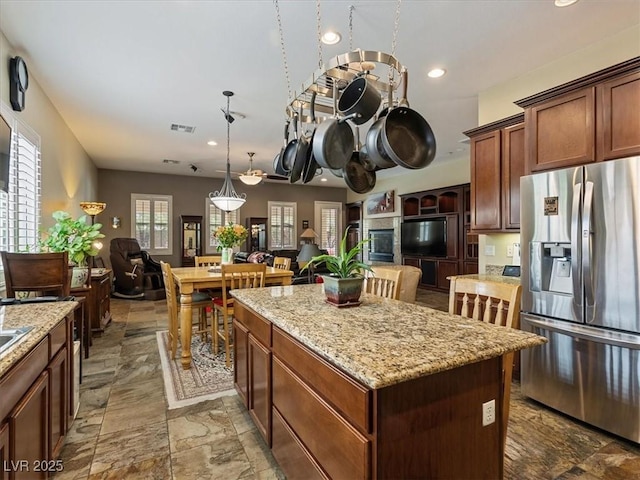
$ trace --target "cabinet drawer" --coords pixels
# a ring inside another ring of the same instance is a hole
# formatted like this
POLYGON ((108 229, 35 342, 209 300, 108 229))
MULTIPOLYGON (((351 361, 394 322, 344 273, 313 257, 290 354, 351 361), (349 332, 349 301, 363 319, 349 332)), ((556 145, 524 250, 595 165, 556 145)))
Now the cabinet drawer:
POLYGON ((300 344, 295 340, 278 328, 273 327, 273 344, 272 351, 290 368, 303 378, 330 403, 345 417, 364 432, 371 433, 371 392, 348 377, 326 361, 300 344))
POLYGON ((280 467, 287 472, 287 478, 294 480, 298 478, 306 480, 321 480, 327 478, 302 444, 275 408, 272 413, 272 437, 273 441, 272 450, 275 457, 280 467))
POLYGON ((53 358, 60 348, 66 343, 67 335, 67 329, 66 331, 67 322, 66 318, 61 321, 50 331, 49 336, 49 359, 53 358))
POLYGON ((369 478, 371 470, 371 442, 354 428, 279 360, 273 357, 273 405, 280 413, 304 446, 324 469, 328 476, 335 479, 352 479, 369 478))
POLYGON ((48 363, 48 341, 44 339, 34 348, 0 380, 0 389, 2 401, 0 401, 0 422, 6 417, 37 378, 46 368, 48 363))
POLYGON ((241 322, 253 336, 261 342, 267 347, 271 347, 271 323, 263 319, 241 304, 236 302, 234 309, 234 317, 241 322))

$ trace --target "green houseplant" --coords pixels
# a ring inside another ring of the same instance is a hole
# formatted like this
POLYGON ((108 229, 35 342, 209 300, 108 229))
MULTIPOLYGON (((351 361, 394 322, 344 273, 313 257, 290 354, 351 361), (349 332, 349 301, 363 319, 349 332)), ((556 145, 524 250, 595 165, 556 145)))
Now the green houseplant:
POLYGON ((328 302, 339 306, 356 305, 360 297, 364 280, 363 271, 371 271, 371 266, 359 260, 357 256, 361 253, 368 239, 361 240, 347 251, 347 242, 349 227, 347 227, 341 241, 336 255, 325 254, 312 257, 308 264, 303 267, 302 272, 311 265, 316 266, 322 262, 331 273, 330 275, 323 275, 324 291, 328 302))
POLYGON ((98 254, 98 248, 93 244, 96 240, 105 237, 100 231, 103 225, 99 223, 91 224, 85 214, 74 220, 69 213, 62 211, 55 211, 52 215, 56 223, 46 231, 47 235, 40 243, 41 250, 52 252, 68 252, 70 264, 76 267, 72 276, 72 288, 83 285, 88 278, 87 259, 98 254))

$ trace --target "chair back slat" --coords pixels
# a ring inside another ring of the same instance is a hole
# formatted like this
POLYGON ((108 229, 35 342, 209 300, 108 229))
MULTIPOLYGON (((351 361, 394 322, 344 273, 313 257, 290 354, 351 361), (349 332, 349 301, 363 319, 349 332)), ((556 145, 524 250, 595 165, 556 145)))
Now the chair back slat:
POLYGON ((266 265, 259 263, 248 263, 244 264, 238 264, 222 265, 221 269, 222 281, 222 285, 223 305, 226 305, 232 297, 228 294, 228 290, 234 289, 251 288, 258 288, 264 286, 266 271, 266 265))
POLYGON ((177 348, 178 334, 178 306, 177 289, 173 278, 170 264, 163 261, 160 262, 164 282, 168 315, 169 346, 170 358, 175 358, 177 348))
POLYGON ((397 269, 386 269, 383 267, 374 267, 372 272, 367 272, 365 278, 364 291, 374 295, 386 298, 399 299, 399 288, 402 271, 397 269))

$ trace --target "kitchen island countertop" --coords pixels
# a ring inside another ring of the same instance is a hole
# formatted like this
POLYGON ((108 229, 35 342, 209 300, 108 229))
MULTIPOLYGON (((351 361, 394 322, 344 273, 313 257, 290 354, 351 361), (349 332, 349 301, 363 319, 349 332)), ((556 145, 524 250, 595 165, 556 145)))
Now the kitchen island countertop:
POLYGON ((0 307, 0 329, 11 329, 28 326, 34 327, 17 343, 0 355, 0 377, 5 374, 8 370, 44 338, 57 323, 76 308, 78 302, 72 301, 51 302, 36 304, 10 305, 0 307))
POLYGON ((419 305, 362 294, 360 306, 348 308, 338 308, 325 302, 322 285, 300 285, 254 289, 233 290, 232 295, 245 305, 366 386, 377 389, 502 355, 506 353, 542 344, 547 341, 542 337, 515 329, 508 329, 450 314, 419 305))

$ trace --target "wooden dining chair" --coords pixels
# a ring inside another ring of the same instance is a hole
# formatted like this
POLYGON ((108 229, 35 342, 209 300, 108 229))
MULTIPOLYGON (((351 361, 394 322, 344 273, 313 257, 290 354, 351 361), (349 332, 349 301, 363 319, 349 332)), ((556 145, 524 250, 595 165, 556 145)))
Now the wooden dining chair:
POLYGON ((207 256, 195 256, 195 266, 199 267, 208 266, 217 266, 221 265, 222 255, 209 255, 207 256))
POLYGON ((217 355, 219 346, 219 339, 222 338, 225 346, 226 362, 226 366, 230 368, 232 342, 231 335, 231 324, 234 312, 234 305, 233 298, 229 293, 229 289, 256 288, 264 286, 266 273, 266 265, 263 263, 247 263, 243 264, 236 264, 222 265, 221 269, 222 283, 222 298, 218 299, 214 299, 214 316, 212 332, 213 353, 217 355))
MULTIPOLYGON (((519 322, 521 295, 521 286, 503 283, 465 278, 459 278, 451 277, 449 301, 449 313, 456 314, 493 324, 507 328, 519 328, 519 322)), ((509 412, 511 382, 514 358, 514 351, 504 355, 502 360, 503 368, 502 391, 503 413, 502 417, 503 427, 503 449, 506 442, 506 438, 509 412)))
POLYGON ((367 272, 367 276, 365 276, 364 291, 371 294, 386 298, 397 299, 399 298, 400 286, 400 279, 402 271, 398 269, 386 269, 383 267, 372 267, 372 272, 367 272))
MULTIPOLYGON (((172 276, 171 265, 162 261, 160 262, 164 282, 168 312, 168 324, 169 346, 170 358, 174 360, 177 350, 177 344, 179 336, 179 320, 180 302, 179 293, 172 276)), ((200 292, 194 292, 192 295, 192 300, 191 304, 193 309, 198 311, 198 324, 194 334, 200 334, 205 342, 208 331, 207 318, 207 309, 213 305, 213 300, 208 294, 200 292)))
POLYGON ((41 296, 52 295, 65 297, 70 295, 70 276, 67 252, 51 253, 11 253, 4 251, 0 252, 4 271, 6 290, 7 297, 15 297, 17 292, 35 292, 41 296))
POLYGON ((291 258, 285 257, 279 257, 275 256, 273 260, 273 268, 275 268, 285 270, 290 270, 291 264, 291 258))

